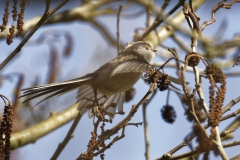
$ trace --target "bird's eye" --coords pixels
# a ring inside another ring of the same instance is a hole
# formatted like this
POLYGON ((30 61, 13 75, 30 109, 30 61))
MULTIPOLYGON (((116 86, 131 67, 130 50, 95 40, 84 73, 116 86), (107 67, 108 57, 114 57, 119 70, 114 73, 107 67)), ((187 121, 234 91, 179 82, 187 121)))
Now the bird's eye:
POLYGON ((146 48, 144 49, 149 50, 149 47, 147 46, 144 47, 146 48))

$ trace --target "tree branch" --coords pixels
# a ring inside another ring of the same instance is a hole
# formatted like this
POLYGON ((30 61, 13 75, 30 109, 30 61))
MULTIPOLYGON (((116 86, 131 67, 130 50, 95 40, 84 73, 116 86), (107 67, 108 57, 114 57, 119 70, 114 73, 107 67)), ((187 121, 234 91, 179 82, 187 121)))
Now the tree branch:
POLYGON ((30 143, 34 143, 40 138, 46 135, 52 131, 69 122, 74 119, 77 115, 78 113, 77 109, 78 103, 70 106, 66 109, 58 113, 51 113, 49 117, 45 120, 25 130, 11 134, 11 144, 10 148, 13 149, 15 149, 26 145, 30 143))

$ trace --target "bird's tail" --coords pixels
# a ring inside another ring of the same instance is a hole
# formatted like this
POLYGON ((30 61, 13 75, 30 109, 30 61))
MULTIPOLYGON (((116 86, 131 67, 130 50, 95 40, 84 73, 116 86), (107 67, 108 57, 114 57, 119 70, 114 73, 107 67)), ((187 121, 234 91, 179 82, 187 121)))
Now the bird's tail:
MULTIPOLYGON (((100 108, 104 108, 106 112, 111 113, 112 117, 113 118, 116 112, 117 107, 118 108, 118 112, 119 114, 123 114, 123 104, 125 100, 125 92, 113 95, 109 95, 107 96, 103 94, 98 91, 97 94, 97 100, 100 108)), ((83 85, 79 87, 78 93, 76 99, 77 97, 77 102, 82 101, 79 103, 78 110, 82 113, 80 114, 84 114, 87 110, 88 112, 88 116, 91 117, 96 113, 96 107, 92 105, 95 103, 95 95, 92 88, 90 86, 86 85, 83 85)))
MULTIPOLYGON (((94 77, 90 74, 83 77, 78 78, 67 81, 49 84, 22 89, 22 91, 24 91, 23 95, 19 97, 24 97, 28 96, 30 97, 23 101, 23 103, 24 103, 31 100, 45 95, 46 97, 44 98, 35 105, 37 105, 45 100, 57 95, 60 95, 73 90, 75 89, 79 89, 78 92, 76 99, 77 97, 77 102, 81 101, 81 103, 79 103, 78 109, 81 113, 82 114, 89 110, 88 114, 90 118, 91 117, 93 116, 92 110, 87 106, 91 106, 93 102, 94 104, 95 98, 94 93, 92 87, 86 84, 87 81, 91 81, 94 77)), ((119 113, 123 113, 123 105, 125 98, 125 92, 123 92, 119 94, 114 95, 106 96, 99 92, 97 92, 97 96, 98 102, 101 105, 99 106, 105 108, 107 112, 112 113, 113 117, 116 111, 116 108, 118 108, 119 113)))
POLYGON ((24 91, 23 95, 18 98, 29 96, 30 96, 29 98, 23 101, 23 103, 27 102, 28 101, 44 95, 49 95, 43 99, 36 104, 37 105, 45 100, 57 95, 60 95, 78 88, 82 85, 86 83, 85 82, 90 80, 94 78, 93 77, 91 74, 88 74, 88 75, 78 78, 62 82, 58 82, 34 87, 22 89, 22 91, 24 91))

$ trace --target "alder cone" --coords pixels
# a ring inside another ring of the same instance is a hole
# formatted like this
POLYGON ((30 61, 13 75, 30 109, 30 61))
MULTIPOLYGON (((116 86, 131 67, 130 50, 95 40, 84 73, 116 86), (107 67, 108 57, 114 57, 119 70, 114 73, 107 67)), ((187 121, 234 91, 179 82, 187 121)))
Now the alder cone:
POLYGON ((199 64, 200 60, 201 59, 197 56, 193 56, 198 54, 194 52, 191 52, 189 53, 185 56, 185 60, 187 60, 187 57, 191 55, 191 56, 188 60, 188 66, 193 67, 197 66, 199 64))

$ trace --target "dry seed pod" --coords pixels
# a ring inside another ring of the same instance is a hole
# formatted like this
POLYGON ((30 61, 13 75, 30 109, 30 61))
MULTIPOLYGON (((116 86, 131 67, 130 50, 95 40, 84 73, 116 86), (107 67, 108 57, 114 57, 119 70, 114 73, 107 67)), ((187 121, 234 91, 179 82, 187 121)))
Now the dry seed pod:
POLYGON ((161 110, 161 114, 163 119, 167 122, 169 123, 173 123, 175 121, 176 117, 176 113, 173 107, 169 105, 164 105, 161 110))
POLYGON ((217 83, 222 83, 224 82, 226 77, 225 76, 223 73, 223 71, 217 66, 213 64, 212 64, 208 66, 207 66, 205 70, 205 73, 207 76, 211 74, 216 84, 217 83))
POLYGON ((198 56, 194 56, 194 55, 198 55, 198 54, 194 52, 192 52, 188 53, 185 57, 185 61, 186 60, 188 56, 192 56, 188 59, 188 66, 193 67, 198 65, 200 61, 200 58, 198 56))
POLYGON ((130 90, 125 91, 125 102, 128 102, 133 99, 136 93, 135 88, 131 87, 133 88, 128 89, 130 90))
POLYGON ((5 12, 2 19, 3 20, 3 24, 1 25, 0 26, 1 32, 5 31, 3 30, 7 28, 6 27, 8 23, 9 13, 9 8, 8 10, 9 4, 9 2, 6 2, 5 6, 5 10, 4 8, 5 12))

